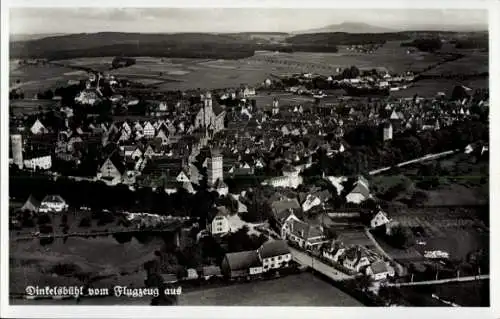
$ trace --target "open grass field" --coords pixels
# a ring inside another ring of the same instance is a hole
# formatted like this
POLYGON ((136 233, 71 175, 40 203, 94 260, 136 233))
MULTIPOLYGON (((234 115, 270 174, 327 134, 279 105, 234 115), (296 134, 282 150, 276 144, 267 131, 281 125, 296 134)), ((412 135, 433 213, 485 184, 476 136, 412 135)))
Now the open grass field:
MULTIPOLYGON (((418 70, 440 61, 441 57, 425 53, 406 54, 406 49, 399 46, 399 42, 390 42, 372 54, 366 54, 352 53, 343 48, 337 53, 311 53, 307 52, 279 53, 264 51, 258 51, 253 57, 237 60, 178 59, 142 57, 136 58, 136 65, 111 71, 114 74, 137 79, 144 78, 150 80, 166 81, 157 88, 168 90, 180 90, 196 88, 211 89, 230 87, 236 87, 242 84, 254 85, 263 81, 272 74, 285 74, 305 72, 310 72, 328 75, 335 74, 337 68, 343 68, 355 65, 362 69, 371 69, 375 68, 392 72, 401 72, 409 70, 418 70)), ((80 58, 70 60, 58 61, 67 65, 92 67, 103 71, 109 69, 111 58, 80 58)))
POLYGON ((45 110, 50 107, 59 103, 58 101, 46 100, 22 99, 24 100, 13 100, 9 101, 9 111, 11 115, 28 114, 37 113, 40 107, 45 110))
POLYGON ((423 243, 407 249, 398 249, 386 244, 383 240, 379 240, 379 244, 394 258, 403 262, 418 261, 423 260, 424 251, 441 250, 445 251, 450 254, 450 258, 456 260, 465 259, 468 253, 475 251, 479 249, 488 247, 489 239, 489 230, 481 221, 476 218, 475 213, 472 208, 459 208, 455 209, 445 208, 428 208, 416 209, 409 208, 399 211, 388 211, 390 217, 401 224, 410 228, 414 234, 417 241, 423 243))
POLYGON ((83 71, 80 71, 65 67, 53 65, 18 65, 16 61, 10 61, 10 75, 9 81, 11 89, 18 88, 22 89, 26 98, 33 98, 36 93, 61 86, 67 86, 68 80, 79 80, 87 78, 87 73, 83 71))
POLYGON ((405 287, 401 287, 400 290, 405 299, 406 299, 416 306, 433 306, 442 307, 447 305, 431 297, 433 293, 440 298, 444 300, 453 302, 463 307, 488 307, 490 304, 489 290, 490 282, 489 280, 481 280, 479 281, 463 282, 421 286, 405 287))
POLYGON ((299 306, 363 306, 360 302, 326 282, 308 273, 304 273, 299 275, 295 275, 273 280, 246 283, 233 285, 226 287, 191 292, 180 296, 179 304, 191 306, 299 306))
POLYGON ((487 52, 478 52, 471 51, 466 53, 467 55, 463 58, 440 65, 422 74, 426 75, 449 75, 470 74, 481 73, 489 71, 489 56, 487 52))

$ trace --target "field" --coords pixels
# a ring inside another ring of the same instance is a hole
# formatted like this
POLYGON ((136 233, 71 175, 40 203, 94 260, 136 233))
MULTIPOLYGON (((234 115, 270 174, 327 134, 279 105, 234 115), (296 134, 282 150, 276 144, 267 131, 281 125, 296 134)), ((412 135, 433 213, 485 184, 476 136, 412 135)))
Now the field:
POLYGON ((417 242, 421 243, 405 250, 391 247, 381 239, 378 243, 394 258, 403 261, 414 261, 423 260, 422 254, 427 250, 443 250, 449 252, 452 259, 464 259, 468 253, 483 248, 487 249, 489 240, 489 211, 488 206, 489 198, 488 177, 489 165, 488 161, 475 162, 469 155, 459 153, 439 161, 441 170, 448 172, 440 174, 440 184, 437 188, 425 190, 417 188, 417 182, 419 178, 418 168, 410 167, 402 169, 401 175, 383 176, 372 177, 371 186, 375 194, 379 197, 393 187, 399 185, 398 191, 390 201, 390 207, 386 210, 392 219, 410 228, 416 237, 417 242), (417 198, 409 203, 404 200, 412 197, 417 198), (420 208, 412 205, 411 202, 419 204, 420 208))
MULTIPOLYGON (((441 61, 442 57, 427 53, 418 52, 407 54, 405 48, 400 46, 400 42, 388 42, 372 54, 354 53, 341 46, 338 53, 311 53, 307 52, 281 53, 265 51, 257 51, 253 57, 236 60, 221 60, 137 57, 135 65, 110 71, 112 57, 81 58, 56 61, 69 67, 53 66, 18 66, 15 61, 11 61, 11 85, 19 79, 29 98, 41 90, 64 84, 70 79, 85 79, 85 72, 72 70, 70 67, 88 67, 101 71, 108 71, 113 74, 156 87, 161 90, 183 90, 196 88, 205 89, 214 89, 230 87, 237 87, 242 84, 257 85, 273 74, 277 75, 308 72, 326 75, 336 74, 338 68, 346 68, 354 65, 361 69, 376 69, 399 73, 410 70, 417 71, 441 61)), ((488 68, 487 55, 483 53, 473 53, 462 59, 439 66, 437 71, 431 70, 427 72, 458 72, 462 69, 480 71, 488 68)), ((440 91, 451 91, 457 83, 451 80, 419 81, 414 87, 403 91, 393 92, 393 96, 413 96, 416 92, 423 96, 434 95, 440 91)), ((465 84, 474 87, 487 85, 487 81, 479 79, 479 83, 468 83, 477 81, 465 81, 465 84)))
POLYGON ((433 293, 444 300, 453 302, 463 307, 486 307, 490 306, 489 286, 491 281, 487 280, 481 280, 477 281, 455 283, 451 283, 436 285, 419 286, 409 287, 401 287, 400 290, 403 296, 409 301, 416 306, 445 306, 447 305, 431 297, 433 293))
POLYGON ((489 71, 489 57, 487 52, 469 52, 466 56, 460 59, 440 65, 435 68, 423 73, 425 75, 447 75, 468 74, 483 73, 489 71))
POLYGON ((310 306, 363 306, 358 301, 334 287, 329 283, 321 280, 309 273, 306 273, 295 276, 290 276, 278 279, 267 281, 254 282, 207 290, 191 292, 181 296, 179 301, 180 305, 199 306, 310 306))
POLYGON ((70 68, 53 65, 18 65, 16 61, 10 61, 10 76, 9 81, 11 89, 18 88, 22 89, 26 98, 32 98, 39 92, 49 89, 54 89, 60 86, 67 86, 68 80, 79 80, 87 78, 87 72, 75 70, 70 68))
POLYGON ((53 105, 58 103, 57 101, 47 100, 38 100, 25 99, 21 100, 13 100, 9 102, 9 108, 10 114, 14 115, 23 114, 21 113, 30 114, 39 112, 39 107, 42 107, 42 109, 46 109, 53 105))
MULTIPOLYGON (((265 51, 258 51, 253 57, 237 60, 178 59, 164 58, 136 57, 136 65, 111 71, 114 74, 132 78, 136 80, 142 79, 164 81, 156 86, 160 89, 173 90, 180 90, 196 88, 212 89, 230 87, 236 87, 242 84, 255 85, 262 82, 272 74, 286 74, 304 72, 310 72, 328 75, 335 74, 337 68, 343 68, 355 65, 362 69, 369 69, 376 68, 393 72, 402 72, 410 69, 417 70, 440 61, 440 57, 424 53, 406 54, 406 49, 399 46, 399 42, 390 42, 373 54, 362 54, 352 53, 343 48, 337 53, 309 53, 305 52, 287 53, 277 53, 265 51)), ((81 58, 76 59, 57 61, 72 66, 85 66, 95 68, 103 71, 109 69, 111 58, 81 58)))

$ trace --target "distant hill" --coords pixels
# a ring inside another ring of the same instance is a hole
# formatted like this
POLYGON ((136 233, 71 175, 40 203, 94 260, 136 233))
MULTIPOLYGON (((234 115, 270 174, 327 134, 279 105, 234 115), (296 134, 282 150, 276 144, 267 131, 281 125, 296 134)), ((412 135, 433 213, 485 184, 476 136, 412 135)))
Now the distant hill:
POLYGON ((63 33, 49 33, 47 34, 11 34, 9 37, 9 42, 29 41, 30 40, 37 40, 49 37, 59 36, 66 35, 63 33))
POLYGON ((292 32, 294 34, 300 34, 323 33, 335 33, 339 32, 344 33, 385 33, 394 32, 394 30, 386 28, 374 26, 365 23, 345 22, 340 24, 334 24, 319 28, 307 30, 292 32))
POLYGON ((478 24, 462 25, 458 24, 454 25, 449 25, 437 24, 405 26, 391 28, 387 28, 375 26, 364 23, 349 22, 345 22, 340 24, 334 24, 319 28, 292 32, 292 34, 302 34, 325 33, 343 33, 362 34, 385 33, 400 32, 423 31, 455 32, 479 32, 488 31, 488 24, 478 24))

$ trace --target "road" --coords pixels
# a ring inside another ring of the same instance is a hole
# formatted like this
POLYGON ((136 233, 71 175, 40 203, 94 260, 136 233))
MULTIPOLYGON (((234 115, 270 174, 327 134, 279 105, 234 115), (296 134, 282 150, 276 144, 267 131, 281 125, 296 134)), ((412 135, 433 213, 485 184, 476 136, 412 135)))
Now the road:
POLYGON ((365 233, 367 236, 372 242, 376 248, 378 252, 384 256, 387 259, 394 263, 397 268, 398 268, 397 273, 399 274, 403 274, 404 272, 404 267, 402 266, 398 263, 388 254, 385 251, 379 244, 370 232, 368 228, 365 228, 365 233))
POLYGON ((401 167, 415 163, 421 162, 423 161, 437 159, 437 158, 453 154, 459 151, 460 150, 450 150, 444 152, 433 154, 428 154, 422 157, 403 162, 400 163, 393 166, 386 167, 373 170, 369 172, 369 175, 376 175, 385 171, 389 170, 395 166, 397 167, 401 167))
POLYGON ((469 276, 456 278, 442 279, 438 280, 420 281, 415 282, 397 283, 388 283, 384 284, 385 286, 392 287, 410 286, 425 285, 441 284, 445 283, 456 282, 462 282, 480 280, 488 279, 491 277, 487 274, 485 275, 473 276, 469 276))
POLYGON ((321 273, 326 276, 332 279, 337 281, 342 280, 346 280, 354 278, 353 276, 345 274, 328 265, 324 263, 318 259, 311 256, 292 247, 289 247, 290 251, 291 251, 293 260, 303 265, 310 267, 316 271, 321 273))

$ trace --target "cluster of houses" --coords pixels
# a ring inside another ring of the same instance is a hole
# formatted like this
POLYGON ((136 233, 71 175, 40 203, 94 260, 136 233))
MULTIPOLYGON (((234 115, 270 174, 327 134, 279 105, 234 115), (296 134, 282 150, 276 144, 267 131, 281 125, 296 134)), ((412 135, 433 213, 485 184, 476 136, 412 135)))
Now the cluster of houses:
POLYGON ((264 243, 260 248, 256 250, 227 253, 224 258, 221 265, 221 271, 223 275, 231 279, 244 278, 251 278, 256 277, 273 270, 278 270, 288 267, 292 259, 291 253, 285 241, 281 240, 271 240, 264 243))
POLYGON ((19 210, 22 211, 27 211, 33 213, 60 213, 66 211, 69 207, 65 200, 59 195, 48 195, 44 197, 40 202, 35 197, 31 195, 19 210))
MULTIPOLYGON (((338 240, 327 237, 325 230, 323 225, 314 225, 301 220, 299 217, 303 212, 298 200, 285 197, 282 197, 272 203, 273 221, 274 221, 273 228, 279 233, 280 237, 298 249, 306 251, 315 252, 323 259, 325 259, 351 273, 363 273, 369 275, 375 280, 381 280, 394 275, 394 269, 384 259, 376 253, 365 247, 357 245, 346 245, 338 240)), ((379 210, 377 213, 373 214, 369 222, 370 228, 377 228, 386 225, 391 225, 392 222, 385 212, 379 210)))

